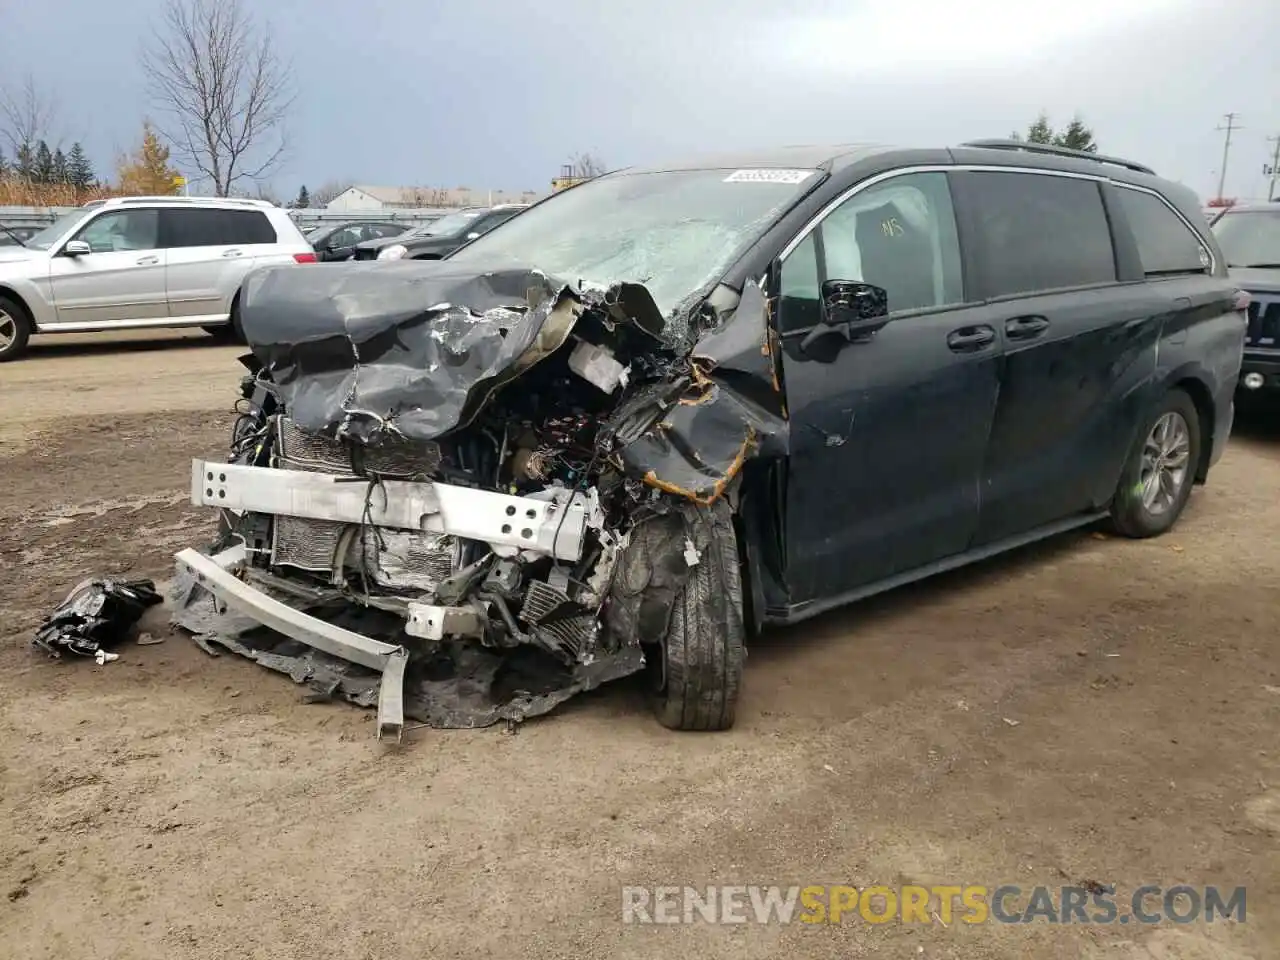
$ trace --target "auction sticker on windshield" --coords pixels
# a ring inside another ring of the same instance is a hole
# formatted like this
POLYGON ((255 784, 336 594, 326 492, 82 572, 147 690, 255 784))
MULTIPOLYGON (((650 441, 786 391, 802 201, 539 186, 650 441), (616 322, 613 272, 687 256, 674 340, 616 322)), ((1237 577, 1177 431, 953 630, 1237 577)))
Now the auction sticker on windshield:
POLYGON ((726 178, 723 182, 754 182, 784 184, 799 184, 813 175, 815 171, 809 170, 760 169, 736 170, 726 178))

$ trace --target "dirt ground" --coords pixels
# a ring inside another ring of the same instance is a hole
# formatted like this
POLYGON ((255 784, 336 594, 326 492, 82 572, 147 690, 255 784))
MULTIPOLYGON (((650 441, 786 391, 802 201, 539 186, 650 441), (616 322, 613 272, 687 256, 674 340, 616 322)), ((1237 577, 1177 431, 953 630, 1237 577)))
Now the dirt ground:
POLYGON ((674 735, 650 718, 639 684, 623 683, 576 700, 516 733, 417 731, 397 750, 373 740, 371 714, 343 704, 305 704, 289 679, 230 655, 212 659, 183 637, 121 648, 118 663, 51 662, 28 648, 31 630, 77 580, 96 573, 167 578, 174 550, 203 539, 210 517, 185 502, 190 456, 223 454, 239 369, 235 350, 198 336, 38 342, 30 358, 0 368, 0 893, 0 956, 18 958, 268 958, 735 956, 1237 960, 1280 957, 1280 669, 1275 658, 1280 612, 1280 412, 1248 418, 1173 534, 1142 543, 1078 533, 770 635, 752 649, 737 727, 720 735, 674 735), (1117 884, 1123 896, 1142 884, 1247 886, 1247 922, 1153 926, 869 924, 855 917, 839 925, 623 925, 620 887, 630 884, 876 884, 1117 884))

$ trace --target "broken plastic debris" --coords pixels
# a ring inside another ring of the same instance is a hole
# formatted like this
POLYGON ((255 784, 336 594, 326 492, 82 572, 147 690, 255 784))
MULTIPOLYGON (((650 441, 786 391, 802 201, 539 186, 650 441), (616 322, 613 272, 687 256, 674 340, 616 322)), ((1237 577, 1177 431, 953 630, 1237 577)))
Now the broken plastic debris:
POLYGON ((38 629, 32 643, 57 658, 65 651, 82 656, 94 656, 105 648, 116 644, 125 638, 148 608, 162 602, 152 580, 120 581, 103 579, 84 581, 74 588, 63 602, 38 629))
POLYGON ((683 554, 687 567, 695 567, 700 561, 701 555, 691 539, 686 537, 685 542, 684 554, 683 554))
POLYGON ((1012 727, 1020 726, 1020 721, 1014 719, 1006 718, 1002 718, 1004 723, 1012 727))
POLYGON ((96 663, 101 666, 108 662, 114 661, 119 659, 119 655, 102 649, 98 649, 95 656, 96 663))

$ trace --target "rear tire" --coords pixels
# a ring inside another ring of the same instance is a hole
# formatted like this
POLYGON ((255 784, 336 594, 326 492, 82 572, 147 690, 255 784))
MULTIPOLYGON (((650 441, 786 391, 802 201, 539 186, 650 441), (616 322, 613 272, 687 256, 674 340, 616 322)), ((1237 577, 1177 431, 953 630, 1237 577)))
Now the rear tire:
POLYGON ((1201 453, 1201 433, 1199 412, 1190 396, 1181 389, 1173 389, 1165 395, 1148 418, 1124 467, 1111 509, 1112 526, 1118 533, 1131 538, 1146 538, 1160 535, 1172 527, 1182 513, 1191 494, 1201 453))
POLYGON ((203 330, 222 342, 240 344, 246 343, 239 320, 239 294, 237 294, 231 305, 228 323, 224 324, 202 327, 203 330))
POLYGON ((728 729, 734 724, 745 659, 745 623, 742 590, 742 574, 732 516, 727 504, 720 502, 711 508, 688 511, 689 536, 700 555, 685 584, 675 596, 668 628, 661 649, 664 681, 654 696, 653 708, 658 721, 670 729, 707 731, 728 729))
POLYGON ((16 359, 25 354, 33 326, 29 313, 22 304, 9 297, 0 296, 0 363, 16 359))

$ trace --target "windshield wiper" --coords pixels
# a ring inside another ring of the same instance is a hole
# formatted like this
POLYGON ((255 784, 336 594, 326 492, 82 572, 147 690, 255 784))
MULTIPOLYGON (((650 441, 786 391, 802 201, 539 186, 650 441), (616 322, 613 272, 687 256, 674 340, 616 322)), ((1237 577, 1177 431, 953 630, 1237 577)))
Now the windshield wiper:
POLYGON ((26 243, 6 225, 0 223, 0 230, 3 230, 14 242, 23 247, 27 247, 26 243))
POLYGON ((1246 263, 1240 264, 1234 263, 1228 264, 1229 267, 1241 269, 1280 269, 1280 262, 1262 262, 1260 263, 1246 263))

